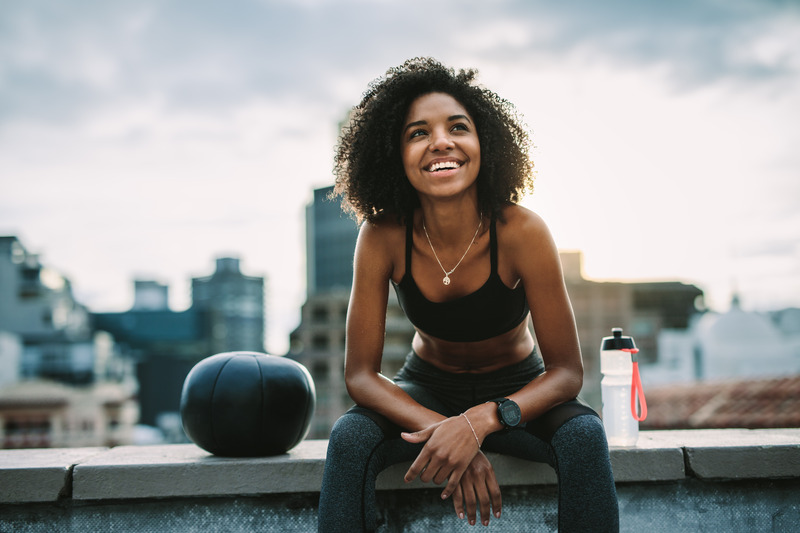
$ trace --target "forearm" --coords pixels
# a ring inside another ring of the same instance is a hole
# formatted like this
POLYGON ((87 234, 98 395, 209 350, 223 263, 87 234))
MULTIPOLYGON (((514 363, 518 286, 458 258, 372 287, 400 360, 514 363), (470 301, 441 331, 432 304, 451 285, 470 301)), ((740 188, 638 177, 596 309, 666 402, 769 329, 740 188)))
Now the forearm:
MULTIPOLYGON (((551 369, 537 377, 518 391, 506 397, 519 404, 522 416, 522 422, 526 422, 540 416, 557 405, 575 398, 580 391, 582 381, 581 372, 574 370, 556 367, 551 369)), ((481 443, 488 435, 504 428, 497 415, 497 405, 493 401, 472 406, 466 413, 475 430, 481 443)))
POLYGON ((446 417, 422 406, 392 381, 379 373, 366 371, 346 375, 346 384, 348 392, 357 405, 370 409, 384 416, 405 430, 413 432, 421 430, 445 419, 446 417))

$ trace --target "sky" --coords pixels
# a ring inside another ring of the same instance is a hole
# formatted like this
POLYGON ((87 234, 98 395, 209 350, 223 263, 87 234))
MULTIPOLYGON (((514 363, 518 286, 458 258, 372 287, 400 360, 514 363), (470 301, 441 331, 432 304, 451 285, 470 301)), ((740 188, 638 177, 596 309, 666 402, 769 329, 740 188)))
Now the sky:
POLYGON ((536 190, 521 203, 544 216, 560 249, 583 251, 585 274, 595 280, 680 280, 704 289, 708 308, 725 312, 735 291, 747 310, 774 310, 800 304, 800 1, 756 0, 571 0, 424 1, 350 0, 114 1, 0 0, 0 235, 15 235, 47 265, 69 278, 77 299, 93 311, 125 311, 133 304, 133 279, 153 279, 170 285, 170 306, 178 311, 190 305, 190 278, 212 274, 216 256, 239 256, 244 274, 267 277, 267 351, 284 354, 305 298, 304 211, 314 188, 330 185, 338 124, 374 79, 409 57, 432 56, 455 68, 478 68, 480 83, 516 104, 533 135, 536 190))

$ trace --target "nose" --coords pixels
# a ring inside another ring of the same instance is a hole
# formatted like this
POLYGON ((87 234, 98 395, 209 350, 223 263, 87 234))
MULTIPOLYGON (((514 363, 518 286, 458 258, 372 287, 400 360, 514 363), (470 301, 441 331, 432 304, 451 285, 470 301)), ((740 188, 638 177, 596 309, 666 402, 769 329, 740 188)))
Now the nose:
POLYGON ((452 149, 454 145, 449 133, 446 129, 441 129, 437 128, 432 133, 429 147, 431 151, 440 151, 452 149))

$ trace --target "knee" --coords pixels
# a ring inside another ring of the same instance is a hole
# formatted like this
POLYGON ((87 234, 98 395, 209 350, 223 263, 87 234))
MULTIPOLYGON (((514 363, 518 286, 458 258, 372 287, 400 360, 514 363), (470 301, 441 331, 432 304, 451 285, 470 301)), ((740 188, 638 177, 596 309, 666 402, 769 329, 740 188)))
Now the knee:
POLYGON ((380 441, 383 436, 381 431, 377 424, 368 417, 364 415, 356 413, 347 413, 339 418, 332 428, 329 439, 328 450, 328 455, 338 455, 352 451, 374 441, 380 441))
POLYGON ((608 450, 606 437, 602 422, 597 416, 591 415, 580 415, 566 421, 555 433, 553 437, 552 443, 555 448, 575 448, 585 454, 590 450, 595 450, 603 454, 607 454, 608 450))

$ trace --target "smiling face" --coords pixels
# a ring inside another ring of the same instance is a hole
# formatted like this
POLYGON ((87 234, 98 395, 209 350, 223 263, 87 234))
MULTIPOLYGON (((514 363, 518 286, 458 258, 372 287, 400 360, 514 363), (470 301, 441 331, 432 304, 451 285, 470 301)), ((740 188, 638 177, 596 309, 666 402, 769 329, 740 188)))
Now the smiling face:
POLYGON ((403 164, 407 178, 420 196, 449 197, 476 190, 476 182, 480 167, 480 145, 476 128, 472 117, 458 101, 446 93, 435 92, 420 96, 410 105, 402 133, 401 146, 403 164))

